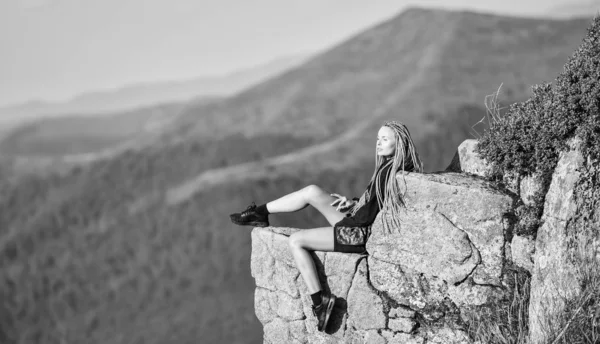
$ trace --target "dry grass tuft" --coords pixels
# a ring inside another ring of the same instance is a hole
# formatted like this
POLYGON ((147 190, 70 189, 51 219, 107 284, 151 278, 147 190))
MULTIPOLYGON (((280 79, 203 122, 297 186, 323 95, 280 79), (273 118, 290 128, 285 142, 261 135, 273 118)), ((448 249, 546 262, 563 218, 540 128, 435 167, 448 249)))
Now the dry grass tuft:
POLYGON ((502 110, 506 109, 506 107, 501 107, 498 98, 503 84, 501 83, 496 92, 486 96, 484 100, 484 104, 486 109, 486 114, 477 122, 471 126, 471 133, 476 139, 480 139, 483 136, 479 132, 475 127, 479 125, 483 126, 483 131, 487 128, 493 130, 495 125, 501 120, 502 116, 502 110))
POLYGON ((595 233, 589 232, 578 235, 579 242, 571 256, 580 289, 573 298, 559 300, 564 306, 564 311, 549 317, 549 321, 544 326, 548 342, 552 344, 596 344, 600 342, 600 248, 598 238, 600 226, 595 226, 587 229, 592 229, 595 233))
POLYGON ((475 310, 467 315, 468 332, 470 336, 475 342, 489 344, 518 344, 527 343, 529 318, 528 315, 530 284, 530 275, 525 271, 521 269, 510 269, 506 271, 506 278, 505 282, 508 292, 505 299, 488 305, 475 310))

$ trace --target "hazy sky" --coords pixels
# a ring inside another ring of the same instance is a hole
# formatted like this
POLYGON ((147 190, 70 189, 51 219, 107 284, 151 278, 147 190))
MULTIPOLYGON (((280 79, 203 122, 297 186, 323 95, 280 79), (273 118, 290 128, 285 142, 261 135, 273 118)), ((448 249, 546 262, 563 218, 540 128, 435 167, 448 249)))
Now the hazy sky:
POLYGON ((463 8, 527 16, 542 13, 555 6, 571 0, 436 0, 234 0, 0 0, 0 105, 34 99, 64 100, 84 91, 108 88, 146 81, 187 79, 204 75, 217 75, 266 62, 278 57, 323 49, 381 21, 396 15, 408 5, 415 4, 428 7, 463 8))

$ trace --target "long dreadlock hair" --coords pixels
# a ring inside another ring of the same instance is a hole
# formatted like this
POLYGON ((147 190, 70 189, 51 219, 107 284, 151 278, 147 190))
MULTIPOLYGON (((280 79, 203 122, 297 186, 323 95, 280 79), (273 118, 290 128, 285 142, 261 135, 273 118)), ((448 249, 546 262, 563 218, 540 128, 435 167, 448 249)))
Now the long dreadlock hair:
MULTIPOLYGON (((382 126, 390 128, 394 132, 395 142, 395 148, 393 157, 383 157, 376 154, 375 165, 375 169, 370 181, 369 185, 352 210, 351 215, 354 216, 360 207, 366 204, 372 196, 370 190, 374 182, 375 192, 379 204, 383 204, 381 208, 382 212, 390 214, 395 227, 400 225, 400 209, 405 206, 404 201, 404 196, 406 189, 402 191, 396 180, 396 172, 401 170, 404 172, 423 172, 423 164, 417 152, 413 141, 407 128, 403 123, 395 121, 385 121, 382 126), (387 176, 382 176, 381 171, 391 164, 391 169, 387 176), (387 177, 385 190, 380 190, 380 180, 387 177)), ((390 232, 386 222, 384 220, 384 228, 390 232)))

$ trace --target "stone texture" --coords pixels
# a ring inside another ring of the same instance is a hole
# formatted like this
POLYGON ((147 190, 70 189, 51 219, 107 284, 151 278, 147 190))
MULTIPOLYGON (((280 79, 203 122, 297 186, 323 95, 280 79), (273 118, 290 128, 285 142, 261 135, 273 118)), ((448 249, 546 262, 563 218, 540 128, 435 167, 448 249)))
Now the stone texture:
POLYGON ((544 210, 542 218, 543 223, 538 232, 535 246, 534 265, 532 273, 529 310, 530 320, 529 324, 530 332, 530 342, 535 343, 543 343, 547 341, 546 335, 551 329, 544 328, 547 323, 562 312, 565 306, 564 300, 572 298, 579 293, 580 287, 577 281, 576 268, 568 259, 568 237, 570 220, 575 216, 576 206, 573 196, 573 190, 578 180, 583 162, 583 157, 577 146, 577 142, 572 141, 570 150, 562 153, 553 174, 551 183, 545 199, 544 210))
POLYGON ((325 255, 324 271, 329 284, 334 286, 332 290, 338 296, 345 298, 347 298, 350 288, 353 283, 354 275, 357 269, 358 260, 364 256, 354 254, 352 259, 348 259, 347 254, 337 253, 329 253, 325 255))
POLYGON ((448 285, 448 294, 451 300, 461 309, 465 307, 468 308, 472 306, 479 306, 490 302, 491 298, 497 294, 493 287, 474 284, 471 279, 457 286, 453 285, 448 285))
POLYGON ((394 319, 389 319, 388 324, 388 328, 396 332, 411 333, 416 327, 417 323, 415 320, 404 318, 398 318, 394 319))
POLYGON ((468 336, 464 331, 446 326, 440 328, 429 328, 426 334, 427 344, 467 344, 472 343, 468 336))
POLYGON ((464 141, 459 145, 458 150, 460 165, 461 170, 466 173, 472 174, 483 177, 486 177, 491 170, 489 165, 485 159, 481 158, 479 154, 475 150, 477 146, 477 140, 469 139, 464 141))
POLYGON ((368 330, 364 338, 365 339, 364 343, 371 343, 376 344, 380 343, 382 344, 386 344, 386 342, 385 338, 380 335, 376 330, 370 330, 369 332, 368 330))
POLYGON ((424 344, 426 339, 420 336, 414 336, 409 334, 403 333, 395 333, 391 331, 385 331, 385 329, 382 333, 383 337, 387 340, 387 344, 424 344))
POLYGON ((269 296, 270 291, 263 288, 257 287, 255 291, 254 298, 254 302, 255 314, 260 322, 264 324, 271 322, 275 317, 276 315, 273 309, 272 300, 269 296))
POLYGON ((384 304, 381 298, 369 284, 367 279, 368 273, 366 260, 362 260, 359 264, 358 268, 355 274, 353 283, 348 295, 348 312, 349 318, 346 324, 356 329, 365 330, 385 328, 386 324, 386 316, 384 312, 384 304))
POLYGON ((387 344, 386 339, 379 334, 377 330, 361 331, 363 330, 350 330, 344 342, 344 343, 353 344, 371 343, 378 344, 387 344))
POLYGON ((542 184, 537 175, 533 175, 531 176, 527 176, 522 178, 520 183, 519 192, 520 197, 524 204, 529 205, 533 205, 533 197, 538 193, 542 191, 542 184))
POLYGON ((407 268, 440 278, 452 284, 460 282, 473 272, 474 268, 481 262, 479 253, 465 232, 457 227, 442 214, 428 209, 420 210, 406 209, 400 215, 402 222, 400 226, 395 228, 393 233, 387 235, 382 222, 387 220, 384 216, 379 216, 373 226, 372 234, 367 244, 367 248, 373 258, 399 265, 403 269, 407 268))
POLYGON ((417 313, 413 310, 409 308, 403 307, 397 307, 395 308, 391 308, 389 313, 389 317, 392 318, 414 318, 416 314, 417 313))
POLYGON ((284 292, 280 291, 275 291, 277 292, 272 292, 268 300, 270 311, 280 318, 290 321, 297 320, 302 320, 305 318, 303 310, 302 301, 298 298, 293 298, 288 294, 284 292))
POLYGON ((277 318, 272 321, 264 325, 264 334, 263 338, 265 344, 278 344, 283 343, 300 344, 304 344, 308 343, 301 334, 304 332, 304 322, 302 321, 287 322, 277 318), (297 336, 300 335, 300 338, 297 336))
POLYGON ((533 258, 535 250, 535 241, 530 237, 514 235, 511 244, 511 252, 512 260, 514 264, 527 270, 532 273, 534 265, 533 258))
POLYGON ((447 284, 442 280, 433 276, 427 276, 417 271, 403 270, 397 265, 369 257, 370 279, 372 286, 385 293, 398 303, 417 311, 427 318, 434 320, 438 319, 443 316, 444 300, 447 294, 447 284))
POLYGON ((442 259, 431 256, 436 254, 434 246, 441 250, 440 254, 453 259, 445 264, 454 266, 447 273, 440 264, 437 269, 447 281, 453 283, 465 277, 464 272, 475 264, 477 265, 473 274, 475 283, 484 284, 500 285, 500 277, 504 260, 504 215, 512 211, 513 200, 491 183, 479 178, 457 173, 424 174, 418 173, 398 174, 397 179, 402 190, 405 190, 405 200, 407 207, 400 218, 401 223, 399 228, 394 226, 394 233, 388 234, 383 227, 383 222, 391 223, 390 217, 383 215, 374 223, 372 234, 367 245, 368 252, 374 257, 393 263, 403 264, 402 261, 408 257, 413 257, 403 265, 417 271, 430 272, 438 264, 444 263, 442 259), (426 251, 403 244, 405 240, 415 241, 426 240, 418 245, 426 251), (455 260, 460 258, 460 251, 464 258, 468 255, 467 242, 469 240, 472 254, 458 265, 455 260))
POLYGON ((251 233, 252 239, 251 274, 255 279, 257 287, 273 290, 277 289, 288 293, 293 297, 299 297, 299 292, 295 282, 299 275, 299 273, 295 267, 294 259, 289 251, 287 236, 276 234, 267 230, 257 231, 255 228, 251 233))

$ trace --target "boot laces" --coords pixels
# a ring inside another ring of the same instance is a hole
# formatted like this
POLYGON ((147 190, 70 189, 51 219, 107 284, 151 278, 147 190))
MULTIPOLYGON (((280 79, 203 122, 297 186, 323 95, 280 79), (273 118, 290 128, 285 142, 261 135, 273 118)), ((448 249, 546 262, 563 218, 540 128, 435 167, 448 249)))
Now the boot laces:
POLYGON ((256 207, 255 201, 254 203, 253 201, 251 205, 247 207, 247 209, 243 211, 241 215, 245 217, 246 216, 248 216, 251 212, 255 211, 256 207))

